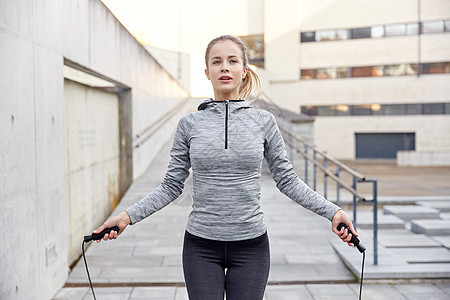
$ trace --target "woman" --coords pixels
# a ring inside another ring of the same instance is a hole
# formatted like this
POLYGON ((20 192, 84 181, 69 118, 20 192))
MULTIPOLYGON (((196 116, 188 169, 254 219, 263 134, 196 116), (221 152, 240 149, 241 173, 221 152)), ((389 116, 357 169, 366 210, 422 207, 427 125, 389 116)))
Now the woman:
POLYGON ((163 182, 150 194, 118 215, 108 220, 94 232, 98 233, 106 227, 118 226, 120 230, 104 236, 104 240, 117 238, 129 224, 134 224, 156 212, 177 198, 181 193, 190 168, 192 167, 194 183, 193 195, 194 199, 185 234, 183 249, 183 268, 189 298, 195 300, 210 299, 223 299, 225 292, 227 299, 263 299, 269 272, 270 258, 268 237, 259 204, 261 168, 263 156, 267 161, 271 172, 279 190, 303 206, 332 221, 332 229, 342 240, 350 245, 351 235, 345 229, 337 230, 337 225, 342 222, 355 232, 349 217, 338 207, 313 191, 297 177, 287 156, 282 138, 273 115, 266 111, 253 108, 245 101, 253 90, 259 87, 259 79, 255 72, 249 68, 246 49, 242 41, 235 37, 226 35, 212 40, 206 49, 205 60, 206 65, 205 74, 212 83, 215 99, 209 99, 201 104, 198 111, 183 117, 179 122, 171 152, 171 159, 163 182))

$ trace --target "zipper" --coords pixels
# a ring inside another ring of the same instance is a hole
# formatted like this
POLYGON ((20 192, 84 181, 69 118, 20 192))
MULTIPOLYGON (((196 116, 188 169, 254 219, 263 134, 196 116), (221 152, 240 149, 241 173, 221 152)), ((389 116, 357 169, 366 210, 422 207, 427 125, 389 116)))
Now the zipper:
POLYGON ((229 104, 229 100, 225 100, 225 149, 228 149, 228 120, 229 104))

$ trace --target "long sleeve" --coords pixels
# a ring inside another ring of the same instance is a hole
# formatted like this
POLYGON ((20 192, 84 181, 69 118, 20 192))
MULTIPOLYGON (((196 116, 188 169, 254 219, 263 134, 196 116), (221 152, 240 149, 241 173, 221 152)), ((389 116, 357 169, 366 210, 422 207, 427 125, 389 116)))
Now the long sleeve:
POLYGON ((330 220, 331 221, 334 215, 340 208, 320 195, 299 179, 294 170, 291 162, 289 161, 283 139, 278 127, 274 116, 270 113, 270 118, 268 122, 265 140, 264 151, 264 155, 267 161, 274 180, 276 183, 278 189, 287 196, 304 207, 330 220))
POLYGON ((172 148, 170 154, 171 158, 164 178, 160 185, 148 195, 130 207, 125 210, 130 217, 132 225, 140 221, 161 209, 176 199, 181 195, 184 185, 184 183, 189 174, 189 170, 191 166, 189 154, 189 141, 187 136, 189 127, 184 118, 179 121, 175 135, 172 148))

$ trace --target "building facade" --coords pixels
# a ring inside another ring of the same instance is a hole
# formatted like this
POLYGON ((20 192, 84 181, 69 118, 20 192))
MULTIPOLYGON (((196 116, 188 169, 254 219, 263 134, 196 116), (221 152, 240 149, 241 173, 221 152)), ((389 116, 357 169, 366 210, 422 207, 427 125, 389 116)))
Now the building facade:
POLYGON ((411 0, 382 0, 378 1, 358 0, 339 1, 333 0, 316 1, 312 0, 285 0, 282 7, 277 1, 265 0, 264 5, 264 45, 265 49, 264 66, 264 89, 280 106, 315 117, 315 143, 321 149, 340 159, 379 158, 395 159, 398 151, 434 152, 450 152, 450 0, 411 0))

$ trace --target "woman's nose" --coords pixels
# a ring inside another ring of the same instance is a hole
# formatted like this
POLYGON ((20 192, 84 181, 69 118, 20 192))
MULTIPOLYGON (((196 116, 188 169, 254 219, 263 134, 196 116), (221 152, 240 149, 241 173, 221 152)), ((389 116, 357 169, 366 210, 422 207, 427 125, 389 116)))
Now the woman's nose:
POLYGON ((228 64, 224 63, 223 65, 222 63, 222 71, 221 69, 222 72, 229 71, 229 67, 228 64))

